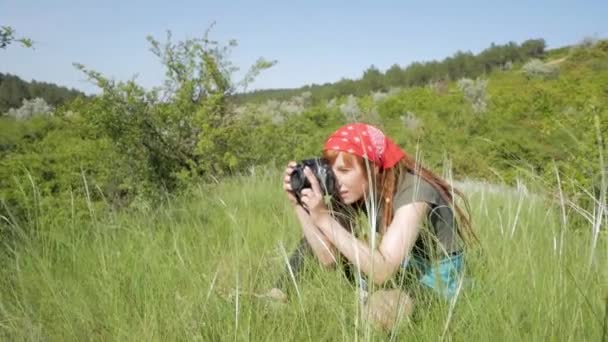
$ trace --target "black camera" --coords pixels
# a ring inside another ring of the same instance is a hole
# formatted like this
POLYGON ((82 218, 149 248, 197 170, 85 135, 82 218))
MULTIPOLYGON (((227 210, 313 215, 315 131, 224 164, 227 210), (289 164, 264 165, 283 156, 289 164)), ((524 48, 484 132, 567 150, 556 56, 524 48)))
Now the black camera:
POLYGON ((290 183, 292 191, 300 205, 302 205, 301 198, 301 190, 312 187, 304 173, 304 169, 307 165, 316 178, 324 195, 330 195, 332 199, 338 199, 338 195, 337 182, 333 172, 331 166, 327 160, 323 158, 313 158, 304 160, 297 164, 292 173, 290 179, 290 183))

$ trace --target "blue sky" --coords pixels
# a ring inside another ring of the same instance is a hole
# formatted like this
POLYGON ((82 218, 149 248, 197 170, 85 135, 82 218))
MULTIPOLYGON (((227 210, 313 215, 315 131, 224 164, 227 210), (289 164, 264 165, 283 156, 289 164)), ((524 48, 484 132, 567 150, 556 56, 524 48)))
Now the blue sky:
POLYGON ((171 30, 175 40, 202 36, 212 22, 217 22, 210 38, 222 41, 235 38, 240 45, 233 50, 231 60, 244 71, 259 57, 278 60, 278 64, 259 76, 251 88, 281 88, 336 81, 342 78, 357 78, 372 64, 384 71, 394 63, 404 66, 412 62, 446 58, 459 49, 476 53, 493 43, 520 42, 532 38, 544 38, 550 48, 576 43, 587 37, 608 38, 608 1, 505 1, 498 3, 487 1, 278 1, 142 1, 0 0, 0 25, 11 25, 19 35, 35 40, 35 50, 12 45, 7 50, 0 50, 0 72, 16 74, 24 79, 52 82, 92 93, 97 91, 71 63, 78 62, 115 79, 126 80, 137 74, 138 82, 147 87, 161 84, 164 74, 161 64, 150 51, 145 36, 150 35, 162 40, 166 30, 171 30))

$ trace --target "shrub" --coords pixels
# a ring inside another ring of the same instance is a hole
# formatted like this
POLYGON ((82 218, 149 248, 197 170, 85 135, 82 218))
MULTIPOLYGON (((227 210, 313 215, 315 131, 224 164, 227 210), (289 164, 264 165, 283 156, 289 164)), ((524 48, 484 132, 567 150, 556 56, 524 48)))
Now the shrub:
POLYGON ((48 115, 52 114, 53 108, 46 103, 43 98, 35 98, 30 100, 26 99, 23 99, 21 107, 17 109, 11 108, 7 113, 7 115, 13 117, 18 120, 23 120, 28 119, 36 115, 48 115))
POLYGON ((340 111, 344 116, 348 122, 354 122, 358 121, 361 116, 361 110, 357 102, 357 97, 350 95, 346 98, 346 102, 340 106, 340 111))
POLYGON ((533 59, 523 65, 522 69, 525 74, 528 78, 555 79, 558 75, 558 68, 556 65, 548 64, 544 63, 538 59, 533 59))
POLYGON ((487 94, 486 90, 487 86, 487 80, 480 79, 474 80, 466 78, 458 80, 458 86, 463 93, 466 100, 471 103, 474 112, 479 113, 486 111, 487 107, 487 94))

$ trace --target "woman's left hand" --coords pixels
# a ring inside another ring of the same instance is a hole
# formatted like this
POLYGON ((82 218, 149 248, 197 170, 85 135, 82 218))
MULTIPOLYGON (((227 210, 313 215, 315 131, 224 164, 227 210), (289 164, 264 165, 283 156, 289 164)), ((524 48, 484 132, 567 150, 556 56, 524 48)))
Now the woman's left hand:
POLYGON ((327 206, 325 205, 323 193, 316 178, 308 167, 305 166, 304 173, 311 185, 311 189, 305 189, 301 191, 301 200, 304 205, 304 207, 308 210, 313 223, 318 224, 323 216, 328 214, 327 206))

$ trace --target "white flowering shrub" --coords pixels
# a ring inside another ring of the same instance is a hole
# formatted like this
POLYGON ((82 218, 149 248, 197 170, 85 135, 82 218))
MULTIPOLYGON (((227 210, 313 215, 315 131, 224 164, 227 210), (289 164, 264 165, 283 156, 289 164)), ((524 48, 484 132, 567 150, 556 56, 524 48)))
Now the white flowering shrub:
POLYGON ((438 80, 434 81, 430 81, 428 85, 429 88, 433 90, 436 94, 443 95, 447 94, 448 90, 448 85, 447 81, 443 80, 438 80))
POLYGON ((326 106, 329 108, 332 108, 337 106, 338 104, 338 100, 335 98, 331 98, 327 104, 326 106))
POLYGON ((361 116, 361 110, 358 104, 355 96, 349 95, 346 100, 345 104, 340 105, 340 112, 344 115, 348 122, 354 122, 358 121, 361 116))
POLYGON ((534 78, 551 79, 557 77, 558 73, 558 66, 544 63, 538 59, 533 59, 523 65, 522 69, 525 74, 528 78, 534 78))
POLYGON ((485 112, 487 108, 487 94, 486 90, 487 86, 487 80, 480 79, 474 80, 467 78, 463 78, 458 81, 458 85, 459 89, 463 92, 465 99, 471 103, 474 112, 478 113, 485 112))
POLYGON ((46 103, 43 98, 35 98, 30 100, 27 99, 23 99, 21 107, 17 109, 11 108, 7 113, 7 115, 13 117, 18 120, 25 120, 37 115, 47 115, 52 114, 53 108, 46 103))
POLYGON ((373 101, 376 102, 376 103, 381 101, 388 97, 388 94, 380 91, 376 92, 372 92, 371 96, 373 101))
POLYGON ((373 125, 381 125, 382 123, 380 115, 377 106, 373 105, 370 109, 366 110, 358 120, 363 121, 369 123, 373 125))
POLYGON ((575 47, 580 48, 591 48, 595 46, 599 41, 598 37, 586 36, 577 44, 576 43, 575 47))
POLYGON ((309 91, 305 91, 298 95, 291 98, 290 102, 300 107, 305 107, 310 105, 312 100, 312 93, 309 91))
POLYGON ((399 94, 403 89, 400 87, 391 87, 388 91, 387 95, 389 96, 393 96, 399 94))
POLYGON ((305 111, 306 107, 310 106, 312 102, 312 92, 307 91, 293 97, 287 101, 280 101, 273 99, 268 100, 262 104, 255 106, 249 110, 258 114, 269 117, 273 123, 280 123, 284 121, 285 117, 300 114, 305 111))
POLYGON ((292 115, 298 114, 304 111, 304 107, 301 103, 292 100, 288 101, 281 102, 279 109, 280 111, 287 114, 292 115))
POLYGON ((415 131, 420 127, 422 123, 421 119, 417 117, 414 113, 408 111, 405 114, 400 117, 403 124, 405 128, 411 131, 415 131))

